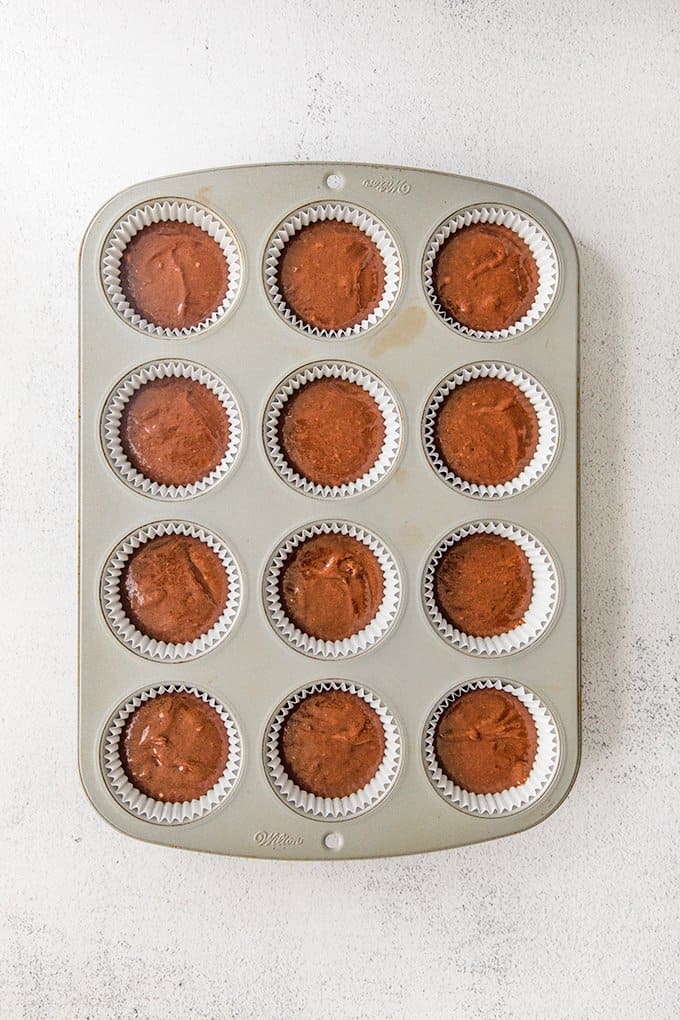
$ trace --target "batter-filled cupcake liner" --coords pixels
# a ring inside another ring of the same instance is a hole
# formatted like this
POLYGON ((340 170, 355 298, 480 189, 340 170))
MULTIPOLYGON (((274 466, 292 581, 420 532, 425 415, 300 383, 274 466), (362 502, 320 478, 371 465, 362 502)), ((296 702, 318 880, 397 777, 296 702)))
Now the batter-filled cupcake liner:
POLYGON ((131 488, 153 498, 170 501, 190 498, 202 494, 222 480, 233 468, 242 445, 243 429, 241 412, 231 391, 221 379, 202 366, 184 361, 166 360, 145 364, 134 370, 121 380, 107 400, 101 420, 101 434, 103 447, 109 463, 118 476, 131 488), (196 484, 168 485, 152 481, 132 465, 121 443, 120 428, 126 405, 135 392, 148 382, 171 377, 190 379, 203 385, 217 396, 225 410, 229 424, 229 443, 220 464, 196 484))
POLYGON ((180 339, 196 335, 219 321, 235 303, 243 277, 241 257, 234 235, 229 227, 213 213, 199 204, 179 199, 170 198, 140 205, 127 213, 112 229, 105 243, 101 263, 102 282, 107 296, 113 308, 124 321, 142 332, 159 338, 180 339), (200 323, 187 328, 167 328, 149 321, 136 311, 128 300, 121 287, 120 273, 122 256, 131 239, 145 227, 155 223, 169 221, 192 224, 203 230, 218 243, 224 254, 228 272, 227 291, 219 307, 200 323))
POLYGON ((147 821, 160 824, 175 825, 194 821, 205 816, 223 803, 231 793, 239 777, 243 759, 242 740, 237 724, 228 710, 212 696, 192 686, 184 684, 167 684, 151 687, 130 697, 116 712, 107 729, 103 742, 102 753, 104 777, 112 794, 130 812, 147 821), (124 769, 120 754, 120 739, 129 717, 145 702, 158 696, 169 693, 185 693, 195 696, 213 708, 219 716, 226 730, 228 741, 228 756, 222 776, 208 792, 201 797, 190 801, 178 802, 158 801, 144 794, 134 786, 124 769))
POLYGON ((401 606, 402 596, 402 580, 395 558, 384 543, 373 533, 353 523, 333 520, 310 523, 288 535, 271 556, 265 571, 263 596, 267 615, 271 624, 282 639, 293 648, 310 657, 329 660, 342 659, 363 653, 383 640, 395 623, 401 606), (383 575, 383 597, 375 617, 360 631, 343 640, 325 641, 307 634, 298 628, 288 616, 280 598, 280 577, 286 562, 295 549, 310 538, 323 534, 339 534, 354 538, 366 545, 374 554, 380 565, 383 575))
POLYGON ((393 787, 398 774, 402 755, 402 741, 399 727, 389 710, 375 694, 363 687, 341 680, 329 680, 310 684, 293 693, 276 712, 269 723, 264 747, 265 765, 270 782, 278 796, 291 807, 302 814, 321 819, 344 820, 365 812, 384 799, 393 787), (315 795, 300 788, 286 772, 279 750, 281 730, 288 715, 298 704, 310 695, 328 691, 340 691, 356 695, 364 700, 377 714, 383 727, 385 742, 383 758, 373 779, 361 789, 346 797, 326 798, 315 795))
POLYGON ((560 742, 558 729, 549 711, 534 693, 521 686, 500 678, 484 678, 462 684, 446 694, 440 701, 431 715, 425 728, 423 740, 423 757, 428 776, 435 789, 447 802, 463 811, 478 815, 497 816, 516 812, 529 806, 544 793, 555 777, 560 762, 560 742), (494 689, 506 692, 516 697, 528 710, 535 724, 537 733, 537 753, 532 769, 524 784, 493 794, 476 794, 461 788, 450 779, 440 766, 435 747, 436 730, 441 717, 448 708, 465 693, 481 689, 494 689))
POLYGON ((428 400, 422 422, 422 440, 427 457, 437 474, 454 489, 464 494, 484 499, 497 499, 515 495, 525 490, 544 476, 554 461, 559 443, 559 419, 554 403, 542 385, 526 371, 509 364, 494 362, 483 362, 462 367, 442 381, 435 389, 428 400), (438 449, 435 436, 437 416, 446 399, 454 389, 478 378, 494 378, 509 381, 523 393, 532 404, 538 421, 538 440, 536 449, 530 463, 516 476, 504 484, 486 485, 470 482, 458 476, 445 463, 438 449))
POLYGON ((468 208, 460 211, 439 226, 428 241, 423 260, 423 283, 426 294, 437 315, 449 326, 469 338, 481 341, 496 342, 509 339, 522 333, 535 325, 548 309, 557 291, 558 279, 558 262, 554 245, 543 228, 526 214, 508 208, 489 205, 468 208), (516 322, 503 330, 487 331, 475 330, 458 322, 443 306, 437 294, 434 281, 434 267, 437 255, 450 236, 458 230, 476 223, 496 224, 513 230, 526 244, 532 253, 538 269, 538 288, 532 307, 516 322))
POLYGON ((371 214, 359 207, 343 203, 324 203, 305 206, 292 214, 278 227, 268 243, 264 263, 264 279, 267 292, 274 307, 285 321, 308 336, 329 340, 342 340, 359 335, 374 326, 383 319, 393 305, 399 291, 401 276, 401 262, 399 252, 395 241, 385 226, 371 214), (278 279, 279 262, 284 248, 295 234, 310 224, 327 220, 333 220, 352 224, 364 232, 377 246, 384 263, 385 279, 382 297, 376 307, 361 323, 341 329, 320 329, 299 318, 288 306, 280 289, 278 279))
POLYGON ((167 520, 145 526, 128 535, 117 547, 109 558, 102 574, 100 596, 105 619, 115 636, 128 648, 143 658, 170 663, 183 662, 196 658, 211 650, 226 638, 233 628, 242 605, 243 585, 241 571, 235 558, 223 541, 209 530, 188 522, 167 520), (120 583, 126 564, 134 552, 149 540, 169 535, 183 535, 198 539, 214 551, 223 564, 228 580, 227 602, 221 616, 207 632, 194 640, 182 643, 169 643, 152 638, 137 629, 127 616, 121 600, 120 583))
POLYGON ((386 476, 396 463, 402 448, 404 426, 396 399, 387 387, 378 377, 357 365, 343 362, 326 361, 310 364, 288 376, 279 386, 269 401, 264 419, 264 441, 269 460, 276 471, 288 485, 311 496, 323 499, 335 499, 353 496, 374 487, 386 476), (371 469, 355 481, 335 486, 314 483, 297 472, 288 462, 280 442, 279 430, 280 420, 289 399, 306 384, 322 378, 333 378, 355 383, 373 397, 383 417, 385 436, 380 454, 371 469))
POLYGON ((423 577, 422 598, 428 618, 437 632, 445 641, 458 650, 475 656, 490 657, 511 654, 521 650, 536 642, 547 630, 556 617, 559 601, 560 588, 557 568, 551 555, 535 537, 516 525, 499 521, 478 521, 458 527, 442 540, 429 558, 423 577), (531 601, 521 624, 508 632, 490 637, 478 637, 469 635, 453 626, 442 613, 436 600, 434 588, 435 571, 445 552, 462 539, 475 534, 497 535, 514 541, 526 555, 531 569, 533 584, 531 601))

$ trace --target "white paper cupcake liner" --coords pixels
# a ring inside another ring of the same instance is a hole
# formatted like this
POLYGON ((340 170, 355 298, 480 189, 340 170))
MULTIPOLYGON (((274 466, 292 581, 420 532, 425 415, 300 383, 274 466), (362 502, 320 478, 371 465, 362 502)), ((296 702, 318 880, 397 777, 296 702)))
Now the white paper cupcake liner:
POLYGON ((430 717, 424 733, 423 746, 423 757, 428 776, 435 789, 447 802, 461 810, 478 815, 497 816, 516 812, 529 806, 545 792, 557 773, 560 757, 560 742, 558 730, 554 720, 546 707, 533 693, 521 686, 498 678, 483 678, 466 683, 445 694, 430 717), (537 753, 530 775, 524 784, 493 794, 475 794, 463 789, 450 780, 439 764, 435 747, 435 734, 441 716, 452 703, 469 691, 492 688, 505 691, 517 697, 531 714, 537 730, 537 753))
POLYGON ((117 547, 109 558, 102 574, 100 599, 105 618, 114 635, 128 648, 143 658, 171 663, 184 662, 204 654, 224 640, 233 628, 242 603, 243 583, 240 569, 233 555, 221 539, 206 529, 188 522, 167 520, 144 526, 126 537, 117 547), (123 607, 120 594, 121 576, 132 553, 146 542, 154 538, 173 534, 190 536, 203 542, 216 553, 224 566, 228 581, 227 602, 221 616, 209 631, 192 641, 183 643, 168 643, 149 637, 136 628, 128 618, 123 607))
POLYGON ((394 784, 400 767, 402 752, 402 741, 398 725, 388 709, 374 693, 360 686, 342 680, 329 680, 310 684, 292 694, 273 716, 269 724, 265 744, 265 764, 269 779, 277 795, 287 804, 299 813, 321 819, 343 820, 368 811, 387 796, 394 784), (359 791, 343 798, 324 798, 310 793, 300 788, 287 774, 279 753, 280 735, 284 721, 293 708, 309 695, 332 690, 347 692, 361 697, 379 716, 385 735, 385 748, 382 761, 373 779, 359 791))
POLYGON ((345 658, 363 653, 380 642, 392 628, 398 616, 402 599, 402 580, 395 558, 384 543, 375 534, 355 524, 342 521, 319 521, 308 525, 290 534, 278 547, 270 559, 265 572, 263 596, 268 618, 275 630, 286 643, 307 656, 330 660, 345 658), (341 534, 355 538, 372 550, 382 568, 384 585, 382 601, 374 618, 364 629, 346 639, 335 641, 324 641, 304 633, 287 616, 280 597, 280 577, 284 564, 295 549, 308 539, 320 534, 341 534))
POLYGON ((264 442, 269 459, 275 470, 288 485, 311 496, 323 499, 335 499, 353 496, 374 487, 385 477, 395 464, 401 451, 403 430, 402 417, 395 398, 383 382, 376 376, 359 366, 343 362, 325 361, 308 365, 290 375, 284 380, 270 399, 264 417, 264 442), (305 384, 323 378, 341 379, 357 384, 373 397, 383 417, 385 436, 381 452, 371 469, 355 481, 336 486, 317 484, 307 479, 292 468, 287 461, 280 443, 279 426, 281 416, 289 399, 305 384))
POLYGON ((422 597, 427 615, 438 634, 457 650, 473 655, 486 657, 512 654, 536 642, 547 630, 555 618, 559 601, 559 583, 557 567, 550 554, 536 538, 516 525, 498 521, 478 521, 457 528, 442 540, 430 557, 423 576, 422 597), (434 580, 436 568, 445 552, 459 540, 473 534, 493 534, 512 540, 524 551, 530 564, 533 581, 532 597, 522 624, 503 634, 487 637, 478 637, 466 634, 453 626, 440 611, 434 594, 434 580))
POLYGON ((427 457, 437 474, 454 489, 467 495, 485 499, 496 499, 516 495, 535 483, 548 471, 554 460, 559 445, 559 420, 555 405, 541 384, 527 372, 509 364, 494 362, 486 362, 464 366, 443 380, 432 393, 427 403, 422 423, 422 439, 427 457), (436 421, 440 408, 452 391, 470 381, 479 378, 496 378, 509 381, 522 391, 532 404, 538 420, 538 440, 535 452, 530 462, 517 476, 506 483, 495 485, 482 485, 465 480, 454 473, 446 464, 440 455, 435 438, 436 421))
POLYGON ((105 292, 113 308, 123 320, 140 331, 159 338, 180 339, 196 335, 219 321, 235 303, 242 280, 241 256, 233 232, 221 219, 204 207, 196 203, 174 198, 147 203, 128 212, 113 228, 105 242, 101 264, 101 274, 105 292), (219 244, 224 254, 228 270, 227 292, 220 306, 209 316, 199 324, 185 328, 165 328, 147 320, 131 306, 121 288, 120 271, 122 255, 128 243, 143 228, 162 221, 173 221, 192 224, 203 230, 219 244))
POLYGON ((489 205, 463 209, 440 225, 435 231, 428 242, 423 261, 423 285, 428 298, 438 316, 449 326, 465 336, 480 341, 495 342, 509 339, 522 333, 537 323, 546 312, 556 293, 558 282, 558 262, 556 252, 552 242, 541 226, 527 215, 516 210, 489 205), (538 267, 538 290, 532 306, 520 320, 503 330, 491 331, 475 330, 463 325, 450 315, 440 302, 434 285, 433 270, 437 255, 447 239, 458 230, 476 223, 486 223, 502 225, 516 232, 529 247, 538 267))
POLYGON ((241 735, 233 717, 222 704, 210 695, 186 684, 167 684, 149 688, 129 698, 116 712, 107 729, 103 744, 103 769, 105 778, 110 790, 117 800, 130 812, 148 821, 160 824, 175 825, 193 821, 203 817, 223 803, 231 793, 238 780, 243 758, 241 735), (120 755, 120 738, 128 719, 143 703, 160 695, 174 692, 184 692, 195 696, 215 709, 223 723, 228 737, 228 757, 223 774, 216 784, 203 796, 192 801, 178 802, 158 801, 144 794, 134 786, 124 770, 120 755))
POLYGON ((394 303, 399 290, 401 275, 401 261, 396 243, 384 224, 362 208, 344 203, 325 203, 309 205, 291 214, 277 229, 268 243, 264 264, 264 277, 266 290, 274 307, 284 320, 297 329, 310 336, 330 340, 341 340, 361 334, 381 321, 394 303), (278 278, 279 263, 283 250, 290 239, 306 225, 326 220, 333 220, 349 223, 361 229, 376 245, 383 259, 385 270, 385 281, 383 295, 376 308, 359 324, 343 329, 333 330, 319 329, 297 317, 287 305, 279 287, 278 278))
POLYGON ((170 501, 190 498, 201 494, 218 483, 230 472, 236 461, 242 444, 243 427, 241 414, 233 394, 223 381, 202 366, 184 361, 167 360, 145 364, 134 370, 120 381, 107 400, 101 420, 101 434, 103 447, 109 463, 118 476, 131 488, 153 498, 170 501), (212 472, 196 483, 181 485, 167 485, 151 481, 132 465, 121 444, 120 431, 122 417, 126 406, 133 394, 149 381, 170 377, 190 379, 199 382, 216 395, 225 409, 229 423, 229 443, 222 460, 212 472))

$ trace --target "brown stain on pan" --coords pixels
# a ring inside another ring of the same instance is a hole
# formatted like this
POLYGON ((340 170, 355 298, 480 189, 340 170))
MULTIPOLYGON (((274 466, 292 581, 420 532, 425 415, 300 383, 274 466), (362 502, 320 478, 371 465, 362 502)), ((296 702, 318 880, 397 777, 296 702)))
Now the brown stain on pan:
POLYGON ((424 328, 427 317, 426 309, 415 305, 406 309, 400 314, 392 327, 384 330, 379 337, 374 340, 369 351, 374 356, 380 356, 394 350, 407 347, 412 344, 424 328))

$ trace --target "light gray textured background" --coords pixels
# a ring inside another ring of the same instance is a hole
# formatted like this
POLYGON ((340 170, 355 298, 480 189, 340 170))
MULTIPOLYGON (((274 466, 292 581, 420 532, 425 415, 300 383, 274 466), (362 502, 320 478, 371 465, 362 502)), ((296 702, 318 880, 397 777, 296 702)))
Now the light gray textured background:
POLYGON ((679 447, 670 409, 679 407, 678 8, 672 1, 553 0, 374 2, 101 2, 0 0, 1 199, 0 298, 3 363, 0 408, 0 597, 2 601, 0 825, 0 1016, 10 1018, 531 1018, 669 1018, 677 1014, 676 935, 677 815, 670 792, 677 750, 679 447), (293 865, 235 861, 166 850, 125 839, 98 819, 79 789, 75 753, 76 595, 75 584, 76 252, 88 219, 108 196, 136 180, 203 166, 298 158, 365 160, 419 165, 497 180, 536 192, 562 214, 578 241, 582 270, 584 760, 573 795, 545 825, 509 840, 434 856, 368 863, 293 865))

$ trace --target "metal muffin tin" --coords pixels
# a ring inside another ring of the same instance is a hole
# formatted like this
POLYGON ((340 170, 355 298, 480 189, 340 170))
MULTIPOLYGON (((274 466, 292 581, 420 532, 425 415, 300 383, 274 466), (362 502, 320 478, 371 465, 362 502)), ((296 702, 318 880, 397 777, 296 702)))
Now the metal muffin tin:
POLYGON ((578 449, 578 265, 574 241, 556 212, 532 195, 490 182, 411 168, 354 164, 303 163, 232 167, 173 176, 135 185, 111 199, 97 214, 85 234, 80 258, 80 611, 79 762, 84 788, 97 811, 119 831, 150 842, 228 855, 292 859, 364 858, 425 852, 485 841, 527 829, 548 817, 567 796, 577 772, 580 753, 578 449), (241 568, 244 590, 238 620, 225 639, 201 656, 177 663, 144 658, 120 642, 108 626, 101 600, 102 571, 115 547, 138 528, 162 520, 187 521, 224 540, 241 568), (107 460, 102 439, 102 417, 109 394, 135 367, 171 358, 198 364, 226 382, 243 415, 243 437, 238 459, 225 478, 192 498, 162 501, 126 484, 107 460), (132 208, 171 197, 197 203, 229 226, 239 248, 243 275, 234 304, 213 325, 184 339, 158 338, 120 318, 105 295, 101 267, 103 247, 112 228, 132 208), (399 461, 379 485, 347 498, 324 500, 291 487, 275 472, 266 454, 263 422, 270 397, 287 377, 310 362, 347 361, 377 375, 397 398, 404 420, 399 461), (226 707, 243 739, 240 772, 224 802, 195 821, 166 825, 137 816, 116 800, 104 777, 105 737, 114 713, 137 692, 166 684, 194 686, 226 707), (385 637, 362 654, 334 659, 312 658, 282 640, 271 625, 264 607, 264 571, 276 547, 289 533, 320 520, 348 521, 377 535, 393 553, 401 575, 402 595, 398 618, 385 637), (400 732, 400 763, 390 791, 370 810, 342 819, 311 817, 293 809, 274 791, 265 762, 268 725, 280 707, 301 687, 337 679, 371 691, 388 709, 400 732), (440 382, 461 367, 482 362, 504 363, 525 370, 545 388, 558 411, 559 443, 553 465, 537 483, 505 499, 485 499, 458 491, 438 476, 423 450, 422 422, 428 399, 440 382), (422 579, 432 550, 452 530, 478 520, 508 522, 536 537, 552 555, 560 580, 559 602, 553 623, 537 642, 512 654, 473 656, 442 640, 423 608, 422 579), (348 339, 326 339, 305 335, 280 316, 265 289, 267 245, 280 223, 302 206, 341 202, 364 209, 388 229, 399 250, 401 273, 397 297, 376 325, 348 339), (434 787, 425 765, 426 727, 435 708, 451 689, 489 676, 533 691, 553 715, 559 737, 560 762, 548 789, 526 808, 498 816, 469 813, 447 802, 434 787), (423 262, 428 242, 438 226, 462 209, 480 206, 518 210, 539 224, 553 243, 558 265, 558 286, 549 308, 536 324, 499 343, 467 337, 438 316, 424 290, 423 262))

